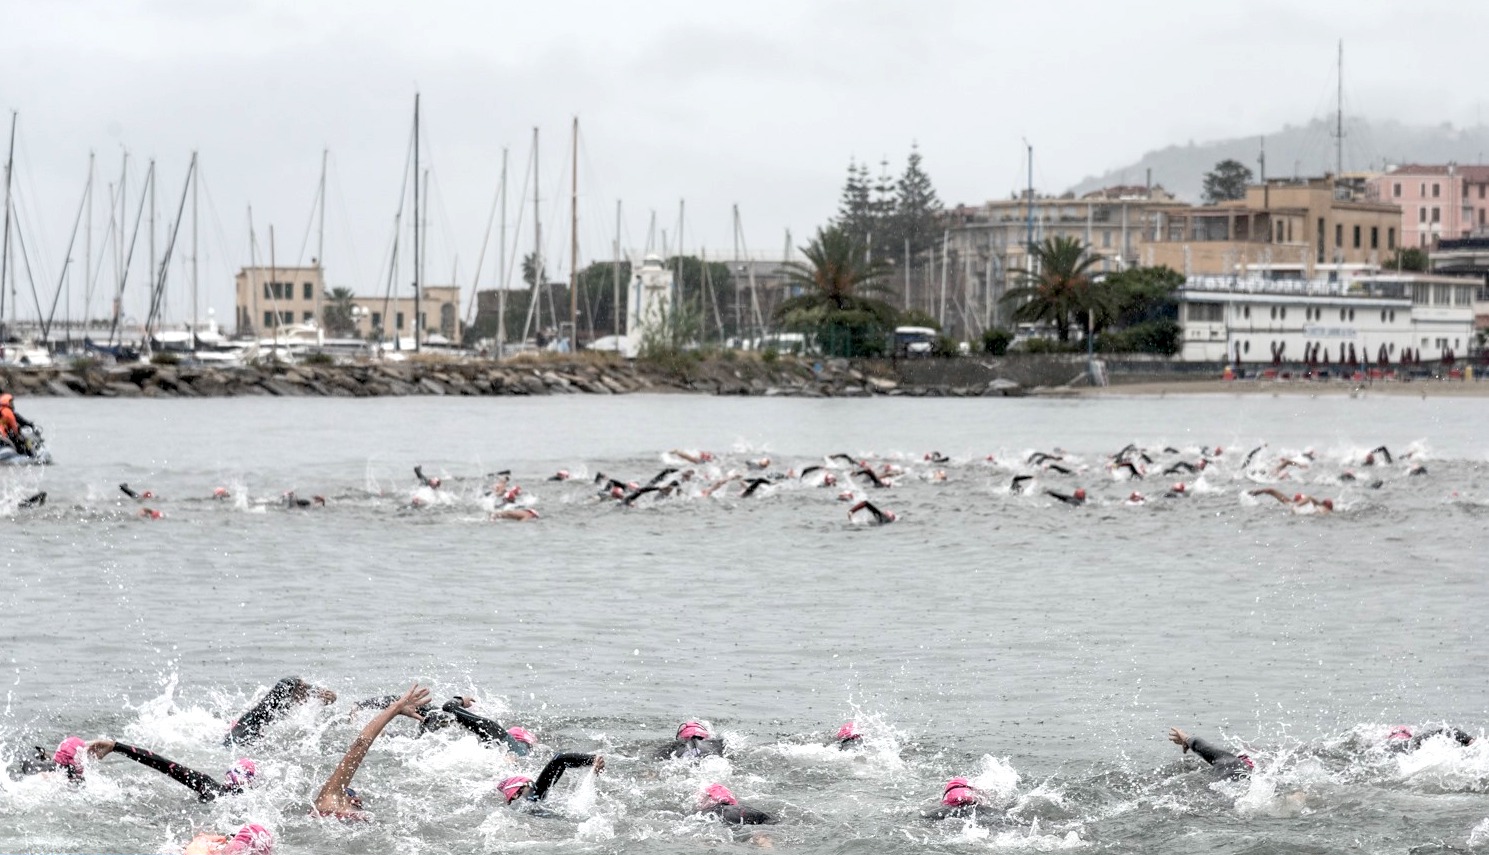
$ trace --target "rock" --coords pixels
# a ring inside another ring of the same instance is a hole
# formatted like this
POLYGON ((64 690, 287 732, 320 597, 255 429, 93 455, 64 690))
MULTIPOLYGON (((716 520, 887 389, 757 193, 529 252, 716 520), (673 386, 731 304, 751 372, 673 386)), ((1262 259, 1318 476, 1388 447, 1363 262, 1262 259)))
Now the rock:
POLYGON ((107 383, 104 387, 104 395, 111 397, 139 397, 141 393, 140 387, 126 381, 114 381, 107 383))
POLYGON ((59 397, 68 398, 79 397, 79 393, 66 382, 61 379, 54 379, 47 382, 46 387, 52 395, 59 397))
POLYGON ((885 378, 874 377, 870 376, 866 381, 869 387, 874 391, 883 393, 897 389, 899 385, 896 381, 885 378))
POLYGON ((433 395, 442 396, 446 394, 445 386, 433 377, 426 376, 418 381, 417 387, 422 389, 433 395))

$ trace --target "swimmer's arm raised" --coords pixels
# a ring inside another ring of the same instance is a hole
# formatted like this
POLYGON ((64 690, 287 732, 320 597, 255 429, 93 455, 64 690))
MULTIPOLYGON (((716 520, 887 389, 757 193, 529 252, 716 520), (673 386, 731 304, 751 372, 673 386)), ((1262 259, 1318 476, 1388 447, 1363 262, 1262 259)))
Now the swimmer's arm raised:
POLYGON ((415 684, 407 693, 378 713, 364 728, 354 741, 316 797, 315 809, 323 813, 335 813, 348 807, 345 791, 373 743, 392 719, 402 714, 422 721, 418 708, 429 702, 429 690, 415 684))

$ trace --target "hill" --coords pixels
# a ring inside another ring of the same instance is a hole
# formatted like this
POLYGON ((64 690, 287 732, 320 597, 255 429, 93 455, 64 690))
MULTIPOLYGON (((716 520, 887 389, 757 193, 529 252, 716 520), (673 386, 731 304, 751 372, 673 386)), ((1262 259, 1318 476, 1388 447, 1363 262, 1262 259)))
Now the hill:
MULTIPOLYGON (((1344 162, 1345 171, 1383 170, 1386 166, 1407 163, 1484 163, 1489 151, 1489 125, 1458 129, 1449 124, 1434 126, 1409 126, 1398 122, 1355 119, 1345 123, 1344 162)), ((1085 179, 1070 189, 1078 194, 1118 184, 1143 184, 1150 168, 1153 181, 1188 201, 1200 202, 1203 175, 1225 158, 1240 161, 1258 173, 1259 136, 1171 146, 1147 153, 1135 163, 1085 179)), ((1317 175, 1334 170, 1335 146, 1332 121, 1316 120, 1304 126, 1289 126, 1265 136, 1267 174, 1271 176, 1317 175)))

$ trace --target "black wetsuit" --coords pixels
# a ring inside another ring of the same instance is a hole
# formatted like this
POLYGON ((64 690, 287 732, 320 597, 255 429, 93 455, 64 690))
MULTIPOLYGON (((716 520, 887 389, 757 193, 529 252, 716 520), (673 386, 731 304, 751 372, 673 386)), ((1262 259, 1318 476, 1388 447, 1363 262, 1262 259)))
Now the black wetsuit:
POLYGON ((718 816, 724 824, 735 825, 747 825, 774 824, 778 821, 768 813, 743 804, 718 804, 699 813, 718 816))
POLYGON ((1440 735, 1444 735, 1461 746, 1467 747, 1474 742, 1475 738, 1455 727, 1439 727, 1413 735, 1410 739, 1395 741, 1389 744, 1390 750, 1401 753, 1410 753, 1419 749, 1423 743, 1440 735))
POLYGON ((80 781, 82 776, 76 767, 70 766, 61 766, 52 759, 52 755, 40 746, 33 746, 34 755, 22 758, 13 766, 13 776, 20 777, 65 769, 67 773, 69 780, 80 781))
POLYGON ((1085 504, 1086 499, 1072 495, 1064 494, 1051 490, 1046 489, 1044 493, 1066 504, 1079 506, 1085 504))
POLYGON ((208 775, 175 763, 150 751, 115 741, 114 752, 123 754, 146 766, 161 772, 198 793, 199 800, 205 802, 215 800, 218 796, 239 794, 243 791, 241 786, 219 782, 208 775))
POLYGON ((1252 767, 1238 755, 1211 744, 1198 737, 1190 737, 1186 746, 1210 764, 1215 775, 1222 778, 1234 778, 1250 776, 1252 767))
POLYGON ((277 682, 258 702, 234 722, 230 731, 224 738, 223 745, 239 744, 246 745, 258 741, 264 728, 285 714, 290 708, 306 699, 311 691, 318 691, 297 677, 285 677, 277 682))
POLYGON ((544 767, 536 781, 531 785, 520 801, 535 802, 543 800, 551 788, 558 783, 567 769, 594 765, 595 755, 575 752, 558 754, 544 767))
POLYGON ((977 804, 963 805, 949 805, 942 803, 937 803, 936 805, 926 808, 921 811, 922 818, 937 821, 949 818, 957 818, 964 819, 974 817, 981 806, 977 804))
POLYGON ((452 716, 454 721, 475 734, 481 742, 489 746, 501 743, 518 756, 527 756, 531 750, 528 744, 510 735, 504 727, 497 721, 477 715, 464 708, 460 699, 456 698, 445 703, 442 708, 443 712, 452 716))
POLYGON ((1013 477, 1010 487, 1010 492, 1016 494, 1024 492, 1026 482, 1032 480, 1034 476, 1030 475, 1017 475, 1013 477))
POLYGON ((770 480, 765 478, 754 478, 743 482, 747 485, 740 498, 752 496, 761 486, 770 484, 770 480))
POLYGON ((707 756, 723 756, 725 749, 724 739, 720 738, 701 738, 696 737, 688 739, 675 739, 658 749, 655 755, 660 759, 691 759, 707 756))

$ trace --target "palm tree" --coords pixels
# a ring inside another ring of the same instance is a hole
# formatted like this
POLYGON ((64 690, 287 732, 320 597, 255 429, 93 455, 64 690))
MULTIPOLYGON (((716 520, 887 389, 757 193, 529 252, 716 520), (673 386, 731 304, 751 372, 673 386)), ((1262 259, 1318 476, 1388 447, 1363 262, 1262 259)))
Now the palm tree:
POLYGON ((882 282, 887 266, 870 260, 864 244, 836 225, 821 228, 807 246, 800 248, 808 263, 789 262, 784 265, 789 285, 803 292, 782 302, 775 310, 774 317, 787 329, 815 334, 819 345, 830 355, 849 356, 871 355, 882 351, 886 339, 898 316, 897 310, 876 295, 888 295, 894 293, 882 282))
POLYGON ((1072 317, 1079 312, 1083 324, 1089 311, 1107 315, 1111 311, 1109 295, 1090 276, 1091 268, 1100 261, 1099 256, 1088 253, 1088 247, 1075 238, 1058 236, 1030 246, 1030 252, 1035 265, 1035 271, 1020 270, 1015 273, 1020 285, 1008 291, 1001 301, 1014 307, 1013 319, 1022 322, 1048 322, 1055 326, 1060 342, 1068 342, 1072 317))
POLYGON ((327 301, 322 310, 324 328, 334 337, 351 337, 356 335, 356 325, 354 311, 354 293, 347 287, 334 287, 326 295, 327 301))

